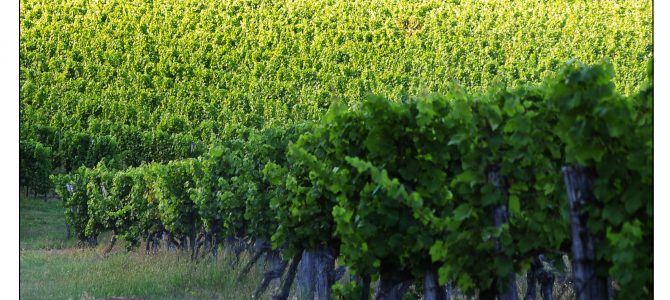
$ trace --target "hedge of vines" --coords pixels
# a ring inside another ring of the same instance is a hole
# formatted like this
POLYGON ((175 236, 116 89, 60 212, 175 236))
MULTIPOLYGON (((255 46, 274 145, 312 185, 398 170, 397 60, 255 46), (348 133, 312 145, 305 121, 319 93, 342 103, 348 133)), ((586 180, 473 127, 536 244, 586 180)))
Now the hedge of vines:
POLYGON ((66 173, 83 165, 93 168, 99 161, 126 166, 196 157, 219 139, 237 138, 239 128, 262 128, 306 120, 319 120, 332 102, 359 103, 369 94, 381 94, 398 103, 417 95, 448 92, 450 83, 457 82, 473 91, 483 91, 497 83, 512 85, 541 81, 571 57, 592 64, 604 58, 611 59, 618 72, 615 82, 626 96, 639 89, 644 80, 644 65, 652 55, 652 0, 601 1, 449 1, 395 2, 363 1, 190 1, 52 1, 20 0, 20 90, 21 140, 33 140, 51 148, 51 167, 66 173))
MULTIPOLYGON (((176 241, 191 239, 190 246, 202 239, 214 245, 225 237, 240 236, 269 241, 288 258, 305 251, 326 250, 361 278, 395 281, 420 281, 427 272, 437 273, 440 285, 451 282, 468 294, 504 293, 507 275, 528 271, 535 256, 542 254, 551 259, 570 253, 571 236, 565 188, 561 171, 566 166, 582 166, 590 176, 595 200, 585 207, 589 232, 597 238, 596 275, 613 280, 618 285, 617 298, 650 297, 653 292, 653 158, 652 121, 653 101, 652 68, 639 91, 626 97, 615 90, 612 64, 584 65, 573 60, 542 84, 526 85, 511 89, 496 87, 475 95, 454 86, 447 93, 396 102, 382 96, 370 97, 357 105, 334 104, 320 121, 250 131, 239 138, 223 141, 201 157, 115 170, 101 163, 94 168, 80 168, 73 173, 53 177, 58 192, 65 200, 67 220, 82 241, 90 241, 102 231, 110 230, 133 246, 143 239, 152 240, 159 234, 167 234, 176 241), (506 222, 499 224, 494 217, 497 210, 505 212, 506 222)), ((336 295, 353 298, 371 292, 355 280, 335 287, 336 295)))

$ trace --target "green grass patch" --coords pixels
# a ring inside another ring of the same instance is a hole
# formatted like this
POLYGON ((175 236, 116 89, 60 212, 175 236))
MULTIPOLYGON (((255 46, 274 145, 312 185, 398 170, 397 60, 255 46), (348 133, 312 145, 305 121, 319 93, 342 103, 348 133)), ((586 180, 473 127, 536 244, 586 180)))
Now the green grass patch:
MULTIPOLYGON (((260 264, 245 278, 238 282, 238 270, 242 267, 233 268, 223 254, 216 260, 210 257, 204 259, 197 263, 191 262, 187 255, 164 251, 154 255, 145 254, 142 247, 133 252, 125 251, 122 243, 118 243, 111 253, 105 257, 104 251, 109 241, 109 233, 100 237, 100 246, 93 248, 77 248, 75 238, 67 240, 61 201, 45 201, 22 197, 20 203, 20 298, 25 299, 72 299, 109 298, 116 297, 150 299, 249 299, 260 281, 263 264, 260 264)), ((244 256, 240 265, 246 261, 244 256)))
POLYGON ((47 251, 41 250, 29 250, 21 252, 21 273, 20 296, 26 299, 50 299, 128 297, 135 297, 153 299, 248 299, 256 287, 258 275, 255 271, 238 283, 238 272, 234 270, 222 259, 197 263, 190 262, 189 258, 176 253, 160 253, 156 255, 146 255, 142 253, 119 251, 105 257, 101 255, 102 249, 68 249, 47 251))
POLYGON ((47 201, 39 200, 21 196, 20 201, 20 250, 53 249, 60 249, 73 246, 77 243, 74 239, 67 240, 66 225, 64 217, 64 210, 62 201, 47 201))

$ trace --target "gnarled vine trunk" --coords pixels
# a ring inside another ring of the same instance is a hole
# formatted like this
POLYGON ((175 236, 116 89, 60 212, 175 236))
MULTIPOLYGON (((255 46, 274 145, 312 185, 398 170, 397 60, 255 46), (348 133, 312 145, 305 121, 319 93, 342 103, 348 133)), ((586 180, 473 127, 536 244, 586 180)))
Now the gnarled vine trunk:
POLYGON ((402 299, 411 282, 410 283, 410 278, 407 272, 402 270, 385 270, 382 268, 379 282, 376 293, 374 299, 377 300, 398 300, 402 299))
POLYGON ((267 256, 270 263, 270 270, 264 272, 260 286, 257 289, 254 294, 254 299, 260 299, 260 297, 265 291, 271 282, 280 279, 288 265, 288 261, 282 260, 279 251, 275 250, 270 252, 267 256))
POLYGON ((360 275, 349 274, 349 279, 356 282, 358 284, 357 285, 361 286, 360 295, 361 296, 357 299, 365 300, 369 300, 370 296, 370 292, 371 276, 366 274, 360 275))
POLYGON ((189 246, 191 254, 190 257, 191 261, 195 260, 196 254, 196 250, 197 238, 196 233, 193 233, 188 236, 189 242, 189 246))
POLYGON ((540 292, 544 300, 553 300, 553 287, 555 276, 551 272, 546 270, 543 265, 543 261, 541 256, 536 256, 533 261, 531 266, 531 270, 527 274, 527 286, 528 286, 524 300, 535 300, 537 296, 537 283, 541 284, 540 285, 540 292))
POLYGON ((110 243, 106 249, 104 253, 105 255, 109 253, 113 248, 115 244, 117 239, 117 235, 116 232, 113 232, 113 234, 111 238, 110 243))
POLYGON ((85 244, 90 247, 94 247, 98 245, 97 236, 98 235, 95 235, 91 236, 86 239, 85 240, 85 244))
POLYGON ((282 282, 282 286, 278 294, 275 295, 271 298, 274 300, 284 300, 288 299, 288 298, 292 284, 296 275, 297 269, 301 259, 302 255, 303 254, 299 253, 292 258, 287 272, 282 282))
POLYGON ((424 300, 447 300, 447 294, 445 289, 439 285, 437 272, 434 268, 430 268, 426 273, 424 280, 424 300))
MULTIPOLYGON (((497 296, 498 300, 518 300, 518 293, 517 293, 515 273, 511 271, 504 280, 503 285, 504 286, 503 290, 497 292, 497 296)), ((488 172, 487 176, 490 183, 498 189, 503 195, 506 200, 508 193, 508 188, 496 167, 488 172)), ((501 227, 508 222, 508 213, 506 205, 500 205, 494 208, 493 213, 494 223, 497 229, 501 227)), ((495 239, 495 255, 500 258, 507 260, 512 260, 504 254, 504 249, 499 239, 495 239)), ((496 280, 494 282, 493 288, 497 288, 496 280)))
POLYGON ((162 232, 163 238, 163 239, 165 242, 166 247, 168 251, 172 251, 172 252, 176 251, 177 247, 177 244, 172 233, 170 232, 164 231, 162 232))
POLYGON ((272 251, 270 243, 264 240, 260 239, 255 242, 254 248, 255 252, 251 259, 243 268, 240 273, 239 277, 246 276, 251 269, 260 259, 264 254, 268 254, 272 251))

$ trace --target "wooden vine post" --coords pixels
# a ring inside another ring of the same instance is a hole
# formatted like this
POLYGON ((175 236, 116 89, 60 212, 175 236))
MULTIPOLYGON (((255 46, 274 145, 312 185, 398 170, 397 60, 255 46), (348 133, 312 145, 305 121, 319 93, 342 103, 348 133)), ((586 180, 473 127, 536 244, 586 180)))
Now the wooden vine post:
MULTIPOLYGON (((518 300, 518 295, 516 285, 516 277, 514 272, 510 272, 507 277, 507 281, 503 283, 506 285, 504 291, 497 291, 497 297, 500 300, 518 300)), ((488 172, 487 176, 490 183, 502 192, 503 196, 507 198, 508 189, 504 183, 504 179, 500 175, 496 167, 488 172)), ((495 207, 493 211, 494 224, 498 229, 508 222, 508 213, 506 205, 502 204, 495 207)), ((505 256, 503 247, 500 241, 496 240, 495 252, 496 256, 505 256)), ((505 259, 510 259, 512 258, 505 257, 505 259)), ((496 288, 495 283, 493 288, 496 288)))
POLYGON ((315 270, 315 254, 309 251, 302 251, 302 257, 300 263, 298 267, 297 280, 297 298, 302 300, 303 299, 314 299, 316 277, 315 270))
POLYGON ((567 192, 569 204, 571 234, 572 244, 572 257, 576 297, 577 300, 597 299, 608 299, 607 278, 603 278, 598 276, 595 271, 596 239, 589 231, 587 227, 588 213, 583 210, 584 206, 588 203, 596 201, 591 186, 591 179, 585 168, 578 166, 568 166, 562 168, 563 176, 567 192))
POLYGON ((316 299, 331 299, 331 286, 335 280, 335 258, 332 251, 322 245, 318 245, 316 252, 316 259, 315 264, 316 270, 315 293, 316 299))
POLYGON ((438 276, 437 272, 435 268, 430 268, 426 273, 424 280, 424 300, 447 300, 448 296, 446 289, 442 286, 439 285, 438 276))
POLYGON ((297 277, 298 290, 297 288, 298 299, 331 299, 331 286, 336 281, 335 262, 334 252, 321 244, 313 251, 303 251, 302 257, 297 277))

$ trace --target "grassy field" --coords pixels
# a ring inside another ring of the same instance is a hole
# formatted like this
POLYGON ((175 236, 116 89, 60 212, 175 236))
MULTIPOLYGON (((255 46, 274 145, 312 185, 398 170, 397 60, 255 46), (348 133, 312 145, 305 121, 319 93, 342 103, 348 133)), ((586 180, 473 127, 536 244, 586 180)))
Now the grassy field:
POLYGON ((66 240, 66 229, 60 201, 45 201, 26 198, 20 198, 20 298, 25 299, 218 299, 249 299, 259 281, 261 268, 252 271, 248 277, 241 282, 237 281, 238 274, 223 257, 215 261, 203 261, 197 264, 178 254, 164 252, 157 255, 147 255, 141 250, 127 252, 119 242, 115 248, 108 256, 102 255, 109 241, 109 235, 102 236, 100 245, 92 249, 77 249, 74 239, 66 240))

